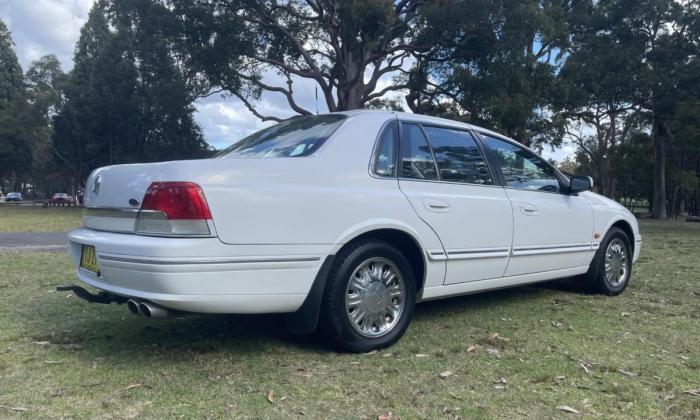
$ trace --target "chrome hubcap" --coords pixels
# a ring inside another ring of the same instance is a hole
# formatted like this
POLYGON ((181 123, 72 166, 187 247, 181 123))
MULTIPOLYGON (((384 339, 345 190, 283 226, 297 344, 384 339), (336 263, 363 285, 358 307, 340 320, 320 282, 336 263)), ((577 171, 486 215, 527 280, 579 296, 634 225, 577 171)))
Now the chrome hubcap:
POLYGON ((619 238, 614 238, 609 244, 606 250, 605 257, 605 278, 612 287, 617 287, 626 281, 628 273, 627 254, 626 248, 624 242, 619 238))
POLYGON ((360 334, 366 337, 377 338, 390 332, 396 325, 404 310, 406 291, 403 278, 396 265, 387 259, 375 257, 365 261, 356 268, 350 278, 346 289, 345 302, 346 313, 353 329, 360 334))

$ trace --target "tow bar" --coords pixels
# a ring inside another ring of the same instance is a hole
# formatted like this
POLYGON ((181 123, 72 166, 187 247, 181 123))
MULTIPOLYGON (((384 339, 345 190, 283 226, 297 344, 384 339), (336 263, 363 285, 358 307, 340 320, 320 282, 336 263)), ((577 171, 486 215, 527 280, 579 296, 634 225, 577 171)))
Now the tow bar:
POLYGON ((57 286, 56 291, 71 291, 78 297, 88 302, 92 303, 109 304, 113 303, 122 304, 127 302, 127 298, 100 291, 96 295, 79 286, 71 284, 72 285, 57 286))

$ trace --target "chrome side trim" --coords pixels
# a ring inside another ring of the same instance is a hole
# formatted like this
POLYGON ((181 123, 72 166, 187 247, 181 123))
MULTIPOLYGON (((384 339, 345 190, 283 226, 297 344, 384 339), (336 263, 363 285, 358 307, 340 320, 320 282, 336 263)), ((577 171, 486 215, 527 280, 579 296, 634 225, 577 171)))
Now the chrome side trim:
POLYGON ((427 250, 426 253, 428 257, 431 261, 443 261, 447 259, 447 257, 444 251, 442 250, 427 250))
POLYGON ((593 245, 589 243, 584 244, 555 245, 551 245, 534 247, 517 247, 513 249, 512 256, 520 256, 544 254, 568 253, 589 251, 595 249, 593 245))
POLYGON ((510 254, 510 248, 486 248, 482 249, 451 250, 447 250, 448 260, 474 259, 485 258, 499 258, 508 257, 510 254))
POLYGON ((139 209, 133 208, 102 207, 86 207, 86 216, 102 217, 125 218, 136 218, 137 214, 139 213, 139 209))
POLYGON ((271 257, 253 258, 249 257, 239 258, 213 259, 189 259, 183 260, 161 259, 149 258, 127 257, 99 254, 98 256, 99 260, 152 265, 180 265, 203 264, 239 264, 262 263, 277 263, 300 262, 310 262, 319 261, 322 257, 308 257, 304 256, 298 257, 276 258, 271 257))
POLYGON ((580 243, 576 244, 556 245, 531 246, 515 247, 514 250, 517 251, 540 250, 553 249, 576 248, 581 247, 591 247, 591 243, 580 243))
POLYGON ((476 248, 472 249, 461 249, 447 250, 447 252, 440 250, 432 250, 426 252, 430 260, 434 261, 453 260, 470 259, 489 258, 508 257, 510 254, 510 248, 476 248))

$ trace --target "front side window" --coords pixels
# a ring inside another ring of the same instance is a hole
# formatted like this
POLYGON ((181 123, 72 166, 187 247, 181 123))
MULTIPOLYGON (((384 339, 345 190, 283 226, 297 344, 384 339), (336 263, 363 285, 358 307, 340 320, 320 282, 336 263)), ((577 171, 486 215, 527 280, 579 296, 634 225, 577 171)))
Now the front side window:
POLYGON ((396 177, 396 157, 398 142, 398 124, 395 120, 386 125, 386 126, 381 133, 375 154, 375 158, 373 166, 373 173, 378 176, 385 177, 396 177))
POLYGON ((424 126, 433 150, 439 171, 440 179, 446 181, 476 184, 492 184, 487 164, 471 134, 465 131, 452 129, 424 126))
POLYGON ((506 186, 517 189, 556 192, 560 191, 560 185, 554 168, 549 165, 529 150, 522 148, 511 143, 482 133, 483 141, 493 153, 496 160, 502 171, 505 178, 506 186))
POLYGON ((343 122, 348 117, 337 114, 325 114, 327 115, 307 116, 293 118, 257 132, 232 145, 218 153, 215 157, 295 157, 308 156, 317 150, 343 122))
POLYGON ((435 162, 430 148, 424 135, 419 125, 403 123, 401 126, 401 177, 428 180, 438 180, 435 162))

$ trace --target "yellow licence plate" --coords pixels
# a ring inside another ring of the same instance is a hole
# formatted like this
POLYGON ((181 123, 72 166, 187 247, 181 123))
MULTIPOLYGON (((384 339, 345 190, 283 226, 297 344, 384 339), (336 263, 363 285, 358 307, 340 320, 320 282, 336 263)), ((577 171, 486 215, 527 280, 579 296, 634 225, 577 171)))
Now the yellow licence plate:
POLYGON ((95 246, 83 245, 82 248, 81 253, 80 268, 88 271, 96 275, 99 275, 99 268, 96 255, 95 246))

